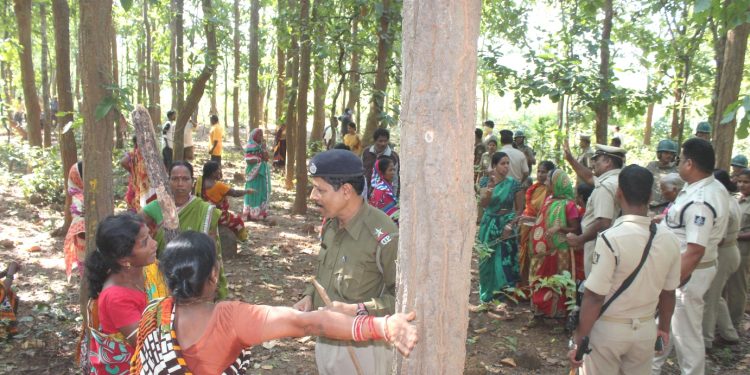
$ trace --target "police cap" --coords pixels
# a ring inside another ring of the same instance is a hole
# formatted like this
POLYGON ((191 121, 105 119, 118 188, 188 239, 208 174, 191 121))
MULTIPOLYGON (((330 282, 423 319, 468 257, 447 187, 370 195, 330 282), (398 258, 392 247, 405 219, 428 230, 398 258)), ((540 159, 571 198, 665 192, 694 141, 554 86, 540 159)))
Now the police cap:
POLYGON ((707 121, 703 121, 698 124, 696 129, 696 133, 711 133, 711 126, 707 121))
POLYGON ((748 159, 746 156, 742 155, 735 155, 731 160, 731 166, 746 168, 748 167, 748 159))
POLYGON ((332 149, 315 155, 310 162, 308 168, 310 175, 314 177, 355 177, 364 175, 364 171, 363 164, 360 158, 350 151, 338 149, 332 149))
POLYGON ((622 148, 618 147, 610 146, 599 144, 595 145, 595 152, 593 157, 594 159, 599 156, 604 155, 621 159, 624 163, 625 158, 626 150, 622 148))

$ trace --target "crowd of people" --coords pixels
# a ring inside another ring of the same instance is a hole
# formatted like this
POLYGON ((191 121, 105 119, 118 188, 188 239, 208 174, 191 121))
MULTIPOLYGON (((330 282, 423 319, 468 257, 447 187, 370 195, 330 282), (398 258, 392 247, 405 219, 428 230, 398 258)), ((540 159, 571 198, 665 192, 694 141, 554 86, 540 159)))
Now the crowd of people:
POLYGON ((680 145, 668 138, 657 143, 655 160, 644 166, 626 163, 626 150, 621 147, 622 136, 618 134, 610 145, 591 145, 591 136, 581 135, 578 155, 574 155, 566 140, 562 148, 568 168, 543 160, 537 166, 536 181, 529 178, 533 152, 524 142, 524 132, 499 131, 499 148, 492 121, 485 122, 482 129, 476 129, 474 159, 480 214, 477 240, 479 247, 479 297, 483 304, 513 296, 528 297, 535 315, 529 324, 536 325, 546 318, 567 318, 565 325, 572 332, 570 360, 573 367, 581 367, 584 374, 658 374, 672 348, 676 348, 681 374, 705 374, 707 357, 716 346, 737 345, 744 334, 742 323, 746 307, 750 267, 750 172, 745 155, 732 157, 731 171, 715 169, 715 153, 710 141, 711 125, 704 121, 698 125, 695 136, 680 145), (564 169, 572 170, 576 178, 569 177, 564 169))

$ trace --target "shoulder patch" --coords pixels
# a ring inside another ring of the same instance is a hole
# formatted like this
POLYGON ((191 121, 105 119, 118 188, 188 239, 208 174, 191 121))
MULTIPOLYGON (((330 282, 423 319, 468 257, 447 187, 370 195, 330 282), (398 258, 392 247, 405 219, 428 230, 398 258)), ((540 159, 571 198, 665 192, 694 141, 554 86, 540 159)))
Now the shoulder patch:
POLYGON ((593 255, 592 260, 592 264, 597 264, 600 257, 600 254, 598 252, 594 252, 593 255))
POLYGON ((387 245, 392 239, 392 238, 389 233, 383 231, 382 228, 376 228, 373 233, 376 238, 377 242, 378 242, 383 246, 387 245))
POLYGON ((696 215, 694 220, 694 224, 695 224, 698 226, 703 226, 705 223, 706 218, 703 216, 696 215))

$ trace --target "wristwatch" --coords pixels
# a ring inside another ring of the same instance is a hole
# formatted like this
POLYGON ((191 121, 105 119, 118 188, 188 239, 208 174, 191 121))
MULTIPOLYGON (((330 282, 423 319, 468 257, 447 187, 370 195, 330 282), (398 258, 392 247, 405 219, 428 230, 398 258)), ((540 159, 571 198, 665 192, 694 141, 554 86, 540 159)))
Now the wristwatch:
POLYGON ((362 303, 358 303, 357 306, 356 315, 368 315, 368 311, 364 304, 362 303))

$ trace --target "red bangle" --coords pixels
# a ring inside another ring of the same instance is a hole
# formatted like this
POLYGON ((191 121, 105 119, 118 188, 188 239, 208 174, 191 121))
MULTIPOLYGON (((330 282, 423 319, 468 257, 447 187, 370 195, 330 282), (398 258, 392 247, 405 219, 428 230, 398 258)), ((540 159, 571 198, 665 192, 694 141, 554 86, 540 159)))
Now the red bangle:
POLYGON ((388 342, 392 341, 391 340, 390 334, 388 326, 388 323, 387 323, 390 316, 391 315, 386 315, 385 317, 384 328, 385 340, 388 342))

